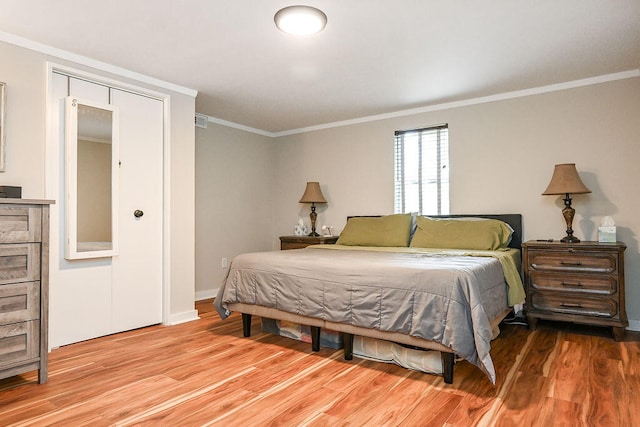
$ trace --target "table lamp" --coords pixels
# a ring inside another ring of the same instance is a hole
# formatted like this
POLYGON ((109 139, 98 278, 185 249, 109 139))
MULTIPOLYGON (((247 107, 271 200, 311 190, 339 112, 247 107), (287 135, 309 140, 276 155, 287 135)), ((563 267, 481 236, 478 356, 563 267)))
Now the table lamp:
POLYGON ((572 223, 576 211, 571 206, 571 194, 579 194, 592 193, 581 180, 579 176, 574 163, 567 164, 559 164, 555 165, 554 171, 550 182, 547 188, 541 195, 565 195, 564 202, 565 206, 562 211, 563 216, 567 225, 566 236, 561 239, 561 242, 568 243, 577 243, 581 241, 573 235, 572 223))
POLYGON ((307 182, 305 191, 303 195, 299 201, 299 203, 311 203, 311 211, 310 215, 311 223, 311 232, 308 236, 320 236, 316 231, 316 222, 317 216, 315 203, 327 203, 321 191, 320 186, 318 182, 307 182))

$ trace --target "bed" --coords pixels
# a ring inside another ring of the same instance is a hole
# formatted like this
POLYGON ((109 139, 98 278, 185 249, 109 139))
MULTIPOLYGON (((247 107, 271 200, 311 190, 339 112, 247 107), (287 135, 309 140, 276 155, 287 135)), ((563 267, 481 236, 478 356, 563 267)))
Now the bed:
POLYGON ((312 351, 318 351, 320 330, 324 328, 343 333, 345 359, 352 360, 354 336, 368 337, 440 352, 444 381, 452 384, 455 357, 462 358, 477 366, 495 383, 496 373, 489 353, 491 340, 496 336, 497 326, 515 304, 523 303, 524 295, 520 271, 521 215, 457 215, 430 217, 397 214, 375 217, 350 217, 335 245, 320 245, 294 250, 243 254, 234 258, 214 304, 221 318, 227 318, 233 311, 242 313, 244 337, 251 335, 251 315, 284 320, 312 327, 312 351))

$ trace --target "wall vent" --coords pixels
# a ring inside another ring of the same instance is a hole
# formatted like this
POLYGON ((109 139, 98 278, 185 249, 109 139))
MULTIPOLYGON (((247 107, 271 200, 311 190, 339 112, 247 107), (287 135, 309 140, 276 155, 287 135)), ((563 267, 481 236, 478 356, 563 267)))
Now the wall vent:
POLYGON ((208 116, 203 114, 200 114, 196 113, 195 116, 195 126, 200 128, 204 128, 206 129, 208 125, 208 116))

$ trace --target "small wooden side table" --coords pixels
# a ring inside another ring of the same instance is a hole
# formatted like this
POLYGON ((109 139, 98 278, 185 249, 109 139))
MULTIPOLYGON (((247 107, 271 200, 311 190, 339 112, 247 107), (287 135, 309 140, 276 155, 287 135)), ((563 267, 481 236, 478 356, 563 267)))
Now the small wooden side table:
POLYGON ((628 324, 625 301, 624 256, 626 246, 623 242, 611 243, 585 242, 571 243, 536 241, 528 241, 522 245, 523 251, 526 297, 525 310, 531 329, 535 329, 537 320, 542 319, 580 323, 598 326, 611 327, 614 339, 618 341, 623 340, 625 328, 628 324))
POLYGON ((304 248, 310 245, 325 244, 335 244, 338 239, 338 236, 302 236, 292 235, 290 236, 280 236, 281 246, 281 250, 285 250, 296 249, 304 248))

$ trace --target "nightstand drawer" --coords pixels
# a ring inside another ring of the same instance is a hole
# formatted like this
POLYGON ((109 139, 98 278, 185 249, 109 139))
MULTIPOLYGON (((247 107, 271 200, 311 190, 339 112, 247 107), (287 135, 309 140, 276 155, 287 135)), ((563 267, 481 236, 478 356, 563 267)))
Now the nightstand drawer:
POLYGON ((311 245, 328 244, 335 244, 338 239, 338 236, 280 236, 281 246, 281 250, 299 249, 304 248, 311 245))
POLYGON ((305 248, 310 245, 308 243, 294 242, 281 242, 281 250, 285 250, 298 249, 305 248))
POLYGON ((17 284, 7 285, 0 286, 0 325, 30 320, 38 319, 40 314, 40 282, 26 282, 17 284))
POLYGON ((579 293, 605 295, 612 295, 618 293, 618 286, 616 276, 604 275, 570 274, 554 275, 546 273, 540 273, 535 271, 530 273, 530 279, 531 287, 535 290, 571 292, 579 293))
POLYGON ((530 305, 531 309, 546 312, 603 317, 616 317, 619 311, 617 303, 611 299, 605 299, 575 298, 575 296, 558 294, 544 293, 534 293, 530 295, 530 305))
POLYGON ((543 253, 529 252, 529 267, 534 270, 541 271, 554 271, 571 272, 596 273, 609 274, 617 271, 617 257, 613 254, 598 254, 583 252, 574 252, 570 249, 563 253, 560 252, 556 253, 551 252, 543 253))

